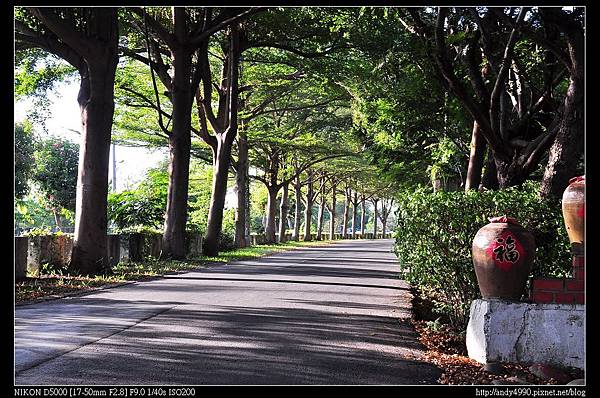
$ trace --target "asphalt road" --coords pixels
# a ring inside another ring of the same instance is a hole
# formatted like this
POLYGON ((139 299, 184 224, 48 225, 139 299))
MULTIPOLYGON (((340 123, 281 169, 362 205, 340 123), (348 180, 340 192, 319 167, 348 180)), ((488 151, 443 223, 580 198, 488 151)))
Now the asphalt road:
POLYGON ((304 248, 270 256, 254 261, 242 261, 96 292, 86 295, 15 307, 15 385, 117 385, 153 385, 157 384, 208 385, 282 384, 287 385, 406 385, 435 384, 441 371, 422 360, 423 351, 409 322, 411 296, 406 283, 398 278, 396 257, 391 251, 392 240, 340 241, 324 247, 304 248))

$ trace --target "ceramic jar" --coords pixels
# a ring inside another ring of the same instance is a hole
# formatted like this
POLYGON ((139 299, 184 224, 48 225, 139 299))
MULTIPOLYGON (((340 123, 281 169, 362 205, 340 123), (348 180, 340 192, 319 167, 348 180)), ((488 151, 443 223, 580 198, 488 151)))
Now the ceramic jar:
POLYGON ((526 282, 532 266, 535 254, 535 241, 533 235, 511 218, 504 216, 490 219, 490 223, 480 229, 473 240, 472 253, 474 266, 482 298, 497 298, 511 300, 519 300, 525 291, 526 282))
POLYGON ((562 199, 562 208, 563 216, 569 239, 572 245, 583 245, 584 243, 585 206, 585 176, 572 178, 569 182, 569 186, 564 191, 562 199))

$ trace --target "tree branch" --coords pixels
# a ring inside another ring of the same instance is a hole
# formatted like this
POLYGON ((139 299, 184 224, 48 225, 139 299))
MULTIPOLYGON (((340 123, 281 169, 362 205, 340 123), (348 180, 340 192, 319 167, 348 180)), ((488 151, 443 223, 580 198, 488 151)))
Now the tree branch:
POLYGON ((308 109, 321 107, 326 105, 332 102, 343 99, 344 98, 335 98, 320 103, 307 105, 303 106, 289 107, 275 108, 253 113, 252 116, 253 117, 259 116, 264 114, 273 113, 293 111, 308 109))
POLYGON ((39 20, 55 34, 66 44, 77 53, 84 58, 87 59, 91 57, 95 54, 94 49, 103 47, 103 43, 92 37, 86 35, 73 28, 72 25, 59 18, 52 12, 53 8, 37 7, 26 7, 27 10, 39 20))
POLYGON ((143 7, 129 7, 128 9, 143 19, 145 14, 148 24, 152 29, 167 46, 172 50, 176 49, 178 43, 174 35, 167 30, 164 26, 153 17, 147 13, 143 7))
MULTIPOLYGON (((137 107, 145 107, 153 109, 157 111, 161 118, 159 124, 164 133, 170 136, 171 132, 166 128, 162 122, 162 116, 168 117, 170 121, 173 116, 165 112, 146 96, 140 93, 122 85, 120 85, 119 88, 134 95, 136 97, 137 97, 147 104, 146 106, 141 105, 137 105, 137 107)), ((128 106, 136 107, 136 104, 127 103, 128 106)))
POLYGON ((197 133, 213 150, 216 154, 218 143, 217 138, 209 133, 207 123, 205 110, 198 89, 196 92, 196 101, 200 126, 200 128, 197 133))
POLYGON ((548 49, 553 52, 562 63, 569 69, 571 68, 571 63, 567 54, 554 43, 552 41, 548 40, 539 34, 529 27, 523 24, 519 25, 514 24, 511 18, 507 16, 500 10, 494 10, 497 16, 514 29, 516 29, 526 37, 548 49))
POLYGON ((490 113, 490 123, 493 131, 501 131, 500 126, 501 121, 498 117, 500 108, 500 97, 501 91, 504 91, 504 87, 509 68, 512 62, 512 58, 517 37, 517 28, 524 18, 527 11, 527 7, 522 7, 512 30, 505 48, 503 57, 497 77, 491 94, 489 111, 490 113))
POLYGON ((149 59, 136 52, 124 47, 118 47, 121 53, 131 58, 149 66, 149 67, 153 68, 159 77, 160 80, 168 91, 171 92, 172 90, 171 78, 168 73, 168 67, 161 62, 160 64, 149 59))
POLYGON ((468 94, 455 74, 446 52, 444 23, 449 9, 440 6, 436 22, 435 37, 436 51, 435 60, 441 76, 447 83, 448 89, 452 91, 465 106, 474 119, 479 124, 481 131, 489 145, 495 153, 504 153, 505 149, 502 144, 501 140, 496 131, 492 129, 490 122, 481 108, 481 105, 475 103, 468 94))
POLYGON ((256 42, 250 44, 248 48, 275 48, 283 50, 295 54, 304 58, 317 58, 325 56, 332 53, 337 50, 347 46, 332 46, 324 51, 320 52, 306 52, 299 49, 293 47, 287 44, 271 42, 256 42))
POLYGON ((220 30, 236 22, 241 19, 253 14, 267 10, 267 7, 252 7, 247 9, 240 13, 228 18, 222 19, 226 15, 224 11, 212 21, 212 25, 199 33, 194 37, 190 41, 190 45, 194 47, 198 46, 204 41, 208 39, 211 35, 220 30))
POLYGON ((196 98, 203 108, 203 114, 215 131, 220 135, 225 127, 221 126, 214 114, 212 107, 212 74, 208 57, 208 41, 206 41, 201 44, 197 52, 198 62, 198 67, 201 71, 203 92, 201 97, 199 91, 196 98))
POLYGON ((84 66, 84 61, 83 57, 68 46, 49 36, 40 34, 31 35, 32 30, 26 34, 22 33, 20 30, 19 21, 15 21, 15 26, 17 30, 15 33, 15 38, 17 42, 15 44, 16 50, 35 47, 36 48, 40 48, 53 54, 63 59, 79 70, 84 66))

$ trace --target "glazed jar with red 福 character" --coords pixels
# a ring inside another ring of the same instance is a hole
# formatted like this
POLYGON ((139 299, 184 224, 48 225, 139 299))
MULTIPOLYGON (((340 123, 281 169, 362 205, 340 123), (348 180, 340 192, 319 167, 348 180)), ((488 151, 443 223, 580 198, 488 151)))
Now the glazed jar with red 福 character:
POLYGON ((535 256, 535 241, 533 235, 519 224, 516 220, 505 216, 489 218, 490 223, 481 228, 477 233, 473 241, 472 252, 474 266, 482 298, 496 298, 510 300, 519 300, 525 291, 526 284, 535 256))

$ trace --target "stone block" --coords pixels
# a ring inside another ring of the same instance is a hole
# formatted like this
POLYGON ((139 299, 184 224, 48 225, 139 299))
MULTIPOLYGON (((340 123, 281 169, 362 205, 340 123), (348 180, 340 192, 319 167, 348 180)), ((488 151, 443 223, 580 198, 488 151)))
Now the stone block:
POLYGON ((469 357, 481 363, 496 362, 544 363, 560 366, 580 368, 584 367, 585 306, 576 304, 534 304, 491 299, 472 301, 466 339, 469 357))
POLYGON ((192 232, 186 234, 186 243, 187 255, 191 257, 197 257, 202 255, 202 235, 199 233, 190 233, 192 232))
POLYGON ((119 235, 119 262, 126 263, 130 261, 129 246, 129 235, 119 235))
POLYGON ((150 256, 156 258, 160 258, 162 251, 162 235, 157 233, 145 233, 144 236, 144 247, 143 251, 145 256, 150 256))
POLYGON ((129 261, 136 262, 143 260, 143 251, 142 251, 144 240, 144 236, 139 233, 132 233, 127 236, 129 261))
POLYGON ((51 264, 57 268, 67 268, 70 261, 73 245, 73 240, 71 236, 67 235, 47 235, 45 236, 33 236, 28 238, 29 244, 27 258, 27 270, 32 273, 37 274, 42 264, 51 264))
POLYGON ((28 247, 29 243, 27 237, 15 237, 15 255, 15 281, 19 281, 26 278, 27 268, 27 261, 28 247))
POLYGON ((120 260, 120 235, 109 234, 107 237, 107 254, 108 258, 109 266, 112 267, 118 264, 120 260))

